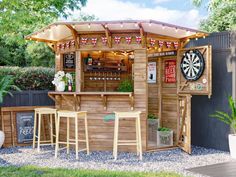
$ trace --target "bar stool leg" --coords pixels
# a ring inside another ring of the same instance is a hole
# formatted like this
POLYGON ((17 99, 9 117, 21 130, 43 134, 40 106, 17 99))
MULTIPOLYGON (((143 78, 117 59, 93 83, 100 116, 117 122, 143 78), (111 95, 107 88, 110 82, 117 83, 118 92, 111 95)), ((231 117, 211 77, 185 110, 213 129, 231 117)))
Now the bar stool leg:
POLYGON ((114 159, 117 160, 117 156, 118 146, 118 135, 119 123, 119 119, 117 116, 115 119, 115 134, 114 145, 115 143, 114 147, 115 151, 114 149, 114 159))
POLYGON ((76 150, 75 148, 76 152, 76 161, 78 158, 78 118, 76 114, 75 121, 75 142, 76 150))
POLYGON ((50 116, 50 135, 51 145, 53 148, 53 123, 52 114, 48 115, 50 116))
POLYGON ((41 113, 39 113, 38 116, 39 116, 38 121, 38 138, 37 147, 37 151, 40 152, 40 143, 41 139, 40 141, 41 137, 41 113))
POLYGON ((142 147, 141 134, 141 129, 140 118, 140 114, 138 117, 138 131, 139 141, 138 145, 139 143, 139 152, 140 160, 142 160, 142 147))
POLYGON ((136 135, 136 141, 137 153, 137 157, 139 154, 139 150, 140 152, 139 147, 139 137, 138 130, 139 132, 138 125, 138 120, 136 117, 135 121, 136 135))
POLYGON ((37 114, 35 110, 34 117, 34 127, 33 140, 33 150, 35 147, 35 143, 36 135, 37 121, 37 114))
POLYGON ((69 154, 69 146, 70 132, 70 119, 71 118, 67 117, 67 154, 69 154))
POLYGON ((85 130, 86 142, 86 146, 87 154, 88 156, 90 152, 89 151, 89 142, 88 133, 88 129, 87 116, 87 112, 85 115, 85 130))
POLYGON ((57 117, 56 128, 56 140, 55 153, 55 158, 57 158, 59 145, 59 134, 60 120, 60 116, 57 117))

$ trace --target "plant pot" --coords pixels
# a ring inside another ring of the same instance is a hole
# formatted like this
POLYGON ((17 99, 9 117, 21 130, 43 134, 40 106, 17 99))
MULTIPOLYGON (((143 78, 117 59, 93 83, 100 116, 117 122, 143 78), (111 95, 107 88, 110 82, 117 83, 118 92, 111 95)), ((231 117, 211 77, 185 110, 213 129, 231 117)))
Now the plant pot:
POLYGON ((148 140, 153 142, 157 142, 156 141, 157 132, 156 131, 159 126, 159 119, 148 119, 148 140))
POLYGON ((65 82, 64 81, 60 81, 56 87, 56 90, 60 92, 66 91, 65 90, 65 82))
POLYGON ((0 131, 0 148, 1 148, 4 142, 5 138, 5 133, 2 131, 0 131))
POLYGON ((173 130, 169 131, 157 131, 157 147, 164 147, 173 146, 173 130))
POLYGON ((229 145, 230 153, 231 157, 236 159, 236 134, 229 134, 228 138, 229 136, 229 145))

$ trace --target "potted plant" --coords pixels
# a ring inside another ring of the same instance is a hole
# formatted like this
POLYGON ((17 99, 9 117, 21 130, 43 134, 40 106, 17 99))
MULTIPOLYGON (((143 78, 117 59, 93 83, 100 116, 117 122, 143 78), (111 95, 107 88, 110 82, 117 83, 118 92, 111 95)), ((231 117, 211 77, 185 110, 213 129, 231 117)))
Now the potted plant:
POLYGON ((129 79, 125 79, 123 80, 122 80, 118 87, 118 91, 121 92, 133 92, 133 85, 131 80, 129 79))
MULTIPOLYGON (((13 89, 14 90, 20 91, 20 89, 12 83, 14 83, 13 77, 8 75, 6 76, 0 76, 0 103, 4 102, 3 101, 4 96, 6 96, 8 94, 12 96, 13 96, 12 94, 9 90, 13 89)), ((3 144, 5 139, 5 135, 3 131, 0 131, 0 148, 1 148, 3 144)))
POLYGON ((161 127, 157 129, 157 147, 162 147, 173 146, 173 130, 170 129, 165 127, 161 127))
POLYGON ((157 131, 156 133, 156 128, 159 127, 159 121, 158 117, 153 114, 148 114, 148 140, 150 141, 154 141, 155 143, 156 139, 156 137, 157 131))
POLYGON ((59 71, 55 74, 54 79, 52 82, 52 84, 56 86, 56 90, 60 92, 61 92, 65 91, 66 85, 70 79, 71 82, 73 82, 73 79, 71 74, 70 73, 66 73, 66 75, 64 71, 59 71))
POLYGON ((230 114, 226 112, 218 111, 214 112, 216 113, 209 116, 216 118, 221 121, 229 125, 231 129, 232 132, 233 133, 228 135, 229 141, 229 146, 231 157, 236 158, 236 107, 235 102, 232 97, 231 95, 228 99, 228 103, 231 110, 231 114, 230 114))

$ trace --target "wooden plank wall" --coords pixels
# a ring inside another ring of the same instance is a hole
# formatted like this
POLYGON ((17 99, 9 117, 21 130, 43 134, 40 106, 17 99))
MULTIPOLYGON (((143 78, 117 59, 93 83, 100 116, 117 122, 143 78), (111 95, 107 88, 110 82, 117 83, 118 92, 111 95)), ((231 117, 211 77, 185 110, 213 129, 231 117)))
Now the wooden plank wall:
MULTIPOLYGON (((16 114, 19 112, 34 112, 34 108, 38 107, 40 106, 30 106, 26 107, 2 107, 1 110, 1 127, 5 134, 5 141, 3 145, 3 147, 21 146, 30 145, 32 144, 32 142, 28 143, 18 143, 17 138, 17 131, 16 114)), ((43 121, 44 121, 42 129, 42 135, 41 139, 44 140, 49 138, 49 129, 46 117, 44 115, 43 121)))
MULTIPOLYGON (((112 113, 115 111, 130 111, 130 107, 129 103, 130 99, 126 96, 107 96, 107 110, 104 110, 102 101, 101 96, 81 96, 81 111, 87 111, 88 113, 89 141, 91 150, 112 150, 113 142, 114 122, 104 122, 104 116, 112 113)), ((135 55, 134 66, 134 111, 142 111, 141 120, 142 138, 143 150, 146 151, 146 127, 147 105, 147 89, 146 72, 147 66, 146 49, 142 49, 138 50, 135 50, 134 55, 135 55)), ((119 135, 119 139, 135 139, 135 133, 134 120, 124 120, 120 122, 119 135)), ((61 128, 60 130, 63 140, 66 136, 66 123, 64 119, 61 124, 61 128)), ((119 151, 137 151, 135 146, 123 146, 119 147, 119 151)), ((83 120, 79 124, 79 137, 84 138, 84 133, 83 120)), ((66 101, 62 101, 62 109, 73 110, 66 101)), ((71 139, 74 137, 74 128, 72 128, 70 132, 71 139)), ((71 126, 74 127, 74 123, 72 121, 71 126)), ((73 98, 70 99, 73 100, 73 98)))

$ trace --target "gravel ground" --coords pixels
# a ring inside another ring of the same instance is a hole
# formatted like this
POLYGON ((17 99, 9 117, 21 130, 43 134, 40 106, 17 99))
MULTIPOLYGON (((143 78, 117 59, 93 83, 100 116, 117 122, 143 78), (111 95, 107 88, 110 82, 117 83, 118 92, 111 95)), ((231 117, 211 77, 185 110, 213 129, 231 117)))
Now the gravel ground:
POLYGON ((198 147, 193 147, 192 151, 192 155, 188 155, 179 149, 157 152, 151 152, 143 154, 143 161, 139 161, 137 157, 134 153, 119 153, 117 161, 113 161, 112 152, 107 151, 103 152, 99 151, 93 152, 88 156, 83 151, 79 155, 79 160, 75 160, 75 154, 72 150, 69 155, 66 154, 66 150, 62 150, 57 160, 55 160, 54 155, 54 149, 50 146, 41 148, 41 152, 39 154, 36 149, 32 149, 29 145, 28 147, 24 147, 6 148, 0 149, 0 166, 12 166, 10 165, 18 166, 31 165, 43 167, 49 167, 54 168, 58 167, 65 168, 100 169, 108 170, 133 171, 144 171, 148 172, 153 171, 153 172, 162 171, 171 171, 186 175, 187 176, 193 176, 200 177, 201 175, 191 173, 185 169, 201 166, 224 162, 230 161, 232 160, 227 152, 220 151, 198 147))

